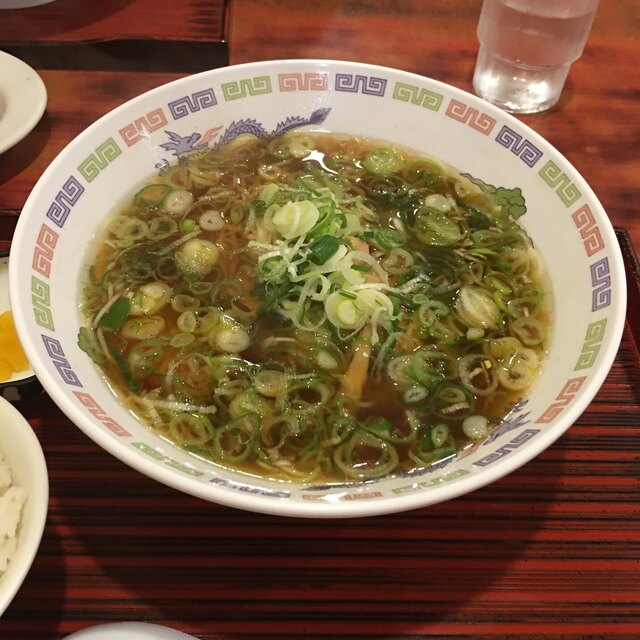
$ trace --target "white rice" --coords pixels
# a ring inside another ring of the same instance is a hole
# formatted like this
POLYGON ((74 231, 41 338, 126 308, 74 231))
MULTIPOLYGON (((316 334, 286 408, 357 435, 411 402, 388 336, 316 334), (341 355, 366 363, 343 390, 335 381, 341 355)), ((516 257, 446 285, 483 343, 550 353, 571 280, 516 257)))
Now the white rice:
POLYGON ((25 489, 13 485, 9 467, 0 451, 0 579, 6 569, 15 552, 17 545, 17 533, 23 506, 27 493, 25 489))

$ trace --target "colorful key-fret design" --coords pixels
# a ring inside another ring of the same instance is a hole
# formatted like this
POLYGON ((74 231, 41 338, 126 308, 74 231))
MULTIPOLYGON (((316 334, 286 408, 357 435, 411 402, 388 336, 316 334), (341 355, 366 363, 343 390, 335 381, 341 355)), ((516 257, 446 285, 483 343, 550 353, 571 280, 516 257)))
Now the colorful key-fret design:
POLYGON ((257 96, 272 93, 271 76, 257 76, 252 78, 247 78, 222 84, 222 90, 225 101, 229 101, 236 100, 250 96, 257 96))
POLYGON ((608 258, 604 257, 590 266, 590 271, 593 289, 592 296, 592 311, 598 311, 610 305, 612 300, 611 281, 611 276, 608 258))
POLYGON ((33 254, 32 267, 38 273, 47 278, 50 276, 53 257, 57 242, 59 237, 57 233, 45 224, 42 224, 36 240, 33 254))
POLYGON ((546 183, 555 190, 561 201, 568 207, 575 203, 582 195, 576 186, 557 164, 550 159, 542 168, 538 173, 546 183))
POLYGON ((217 100, 214 92, 212 88, 208 88, 179 98, 168 103, 169 110, 174 120, 180 119, 203 109, 217 105, 217 100))
POLYGON ((451 118, 462 123, 466 124, 473 129, 485 135, 489 135, 493 129, 496 123, 495 119, 487 114, 467 105, 459 100, 451 99, 446 110, 446 115, 451 118))
POLYGON ((606 333, 607 319, 605 318, 590 324, 587 328, 586 336, 581 353, 574 370, 579 370, 589 368, 593 366, 597 358, 601 345, 606 333))
POLYGON ((329 77, 327 73, 307 72, 306 73, 298 72, 296 73, 284 73, 278 75, 278 84, 280 92, 307 91, 324 91, 328 90, 329 84, 329 77))
POLYGON ((424 88, 406 83, 396 82, 393 93, 393 99, 417 105, 433 111, 439 110, 443 100, 443 95, 424 88))
POLYGON ((43 334, 41 337, 47 352, 52 362, 58 371, 63 380, 66 384, 81 387, 83 386, 78 377, 71 367, 66 357, 62 346, 59 340, 50 337, 43 334))
POLYGON ((506 125, 503 125, 495 139, 498 143, 508 149, 523 161, 528 167, 533 167, 543 155, 542 151, 535 146, 532 142, 522 136, 506 125))
POLYGON ((564 385, 554 401, 542 414, 536 421, 536 423, 548 424, 553 421, 571 402, 586 380, 584 376, 569 379, 564 385))
POLYGON ((41 327, 55 332, 55 327, 52 314, 50 308, 51 304, 50 291, 49 285, 32 275, 31 283, 32 301, 35 319, 37 324, 41 327))
POLYGON ((77 168, 81 175, 89 182, 96 178, 100 173, 104 169, 119 156, 122 152, 120 148, 112 137, 111 137, 96 148, 94 152, 87 157, 77 168))
POLYGON ((162 108, 159 107, 136 119, 132 122, 119 130, 120 135, 127 146, 131 146, 137 143, 144 137, 155 131, 159 130, 168 124, 167 118, 162 108))
POLYGON ((109 430, 119 436, 130 436, 131 434, 117 422, 106 414, 106 413, 94 398, 89 394, 84 392, 74 391, 73 393, 84 407, 100 422, 106 426, 109 430))
POLYGON ((486 456, 474 462, 474 466, 483 467, 491 465, 505 457, 522 446, 527 442, 537 435, 541 431, 538 429, 525 429, 512 439, 512 440, 493 451, 486 456))
POLYGON ((62 229, 71 211, 72 207, 76 204, 86 189, 80 183, 74 176, 70 176, 56 196, 47 211, 46 215, 53 223, 62 229))
POLYGON ((605 245, 599 228, 596 223, 595 218, 589 206, 586 203, 572 214, 572 218, 578 229, 582 238, 587 255, 590 257, 604 249, 605 245))
POLYGON ((361 93, 364 95, 382 97, 385 95, 387 80, 379 77, 356 74, 337 73, 335 79, 335 87, 336 91, 355 93, 361 93))

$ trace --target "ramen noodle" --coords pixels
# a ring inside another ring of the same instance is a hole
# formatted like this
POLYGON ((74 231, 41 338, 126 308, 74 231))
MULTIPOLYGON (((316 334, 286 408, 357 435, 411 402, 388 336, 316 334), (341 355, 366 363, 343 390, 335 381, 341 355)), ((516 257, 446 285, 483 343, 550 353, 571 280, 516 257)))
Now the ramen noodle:
POLYGON ((95 360, 124 404, 148 426, 196 456, 253 474, 301 482, 345 482, 369 480, 430 466, 487 437, 535 381, 545 355, 550 311, 541 258, 517 219, 527 210, 520 190, 494 187, 452 169, 437 159, 379 141, 341 135, 298 133, 263 140, 248 135, 193 155, 151 179, 110 216, 96 243, 83 283, 81 346, 95 360))

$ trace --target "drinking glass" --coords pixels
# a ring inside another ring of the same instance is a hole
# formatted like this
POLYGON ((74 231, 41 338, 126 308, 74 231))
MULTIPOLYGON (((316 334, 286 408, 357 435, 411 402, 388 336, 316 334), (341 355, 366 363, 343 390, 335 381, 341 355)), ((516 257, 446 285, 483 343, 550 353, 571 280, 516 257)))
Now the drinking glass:
POLYGON ((509 112, 518 113, 534 113, 550 109, 559 98, 572 63, 581 56, 595 16, 599 0, 484 0, 477 31, 480 47, 473 78, 474 91, 481 97, 509 112))

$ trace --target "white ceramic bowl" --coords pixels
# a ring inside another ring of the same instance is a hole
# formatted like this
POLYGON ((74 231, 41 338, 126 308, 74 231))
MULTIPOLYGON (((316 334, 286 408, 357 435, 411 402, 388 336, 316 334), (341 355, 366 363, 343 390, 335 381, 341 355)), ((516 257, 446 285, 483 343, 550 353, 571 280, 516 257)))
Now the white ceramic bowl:
POLYGON ((5 572, 0 574, 0 617, 9 605, 22 584, 31 566, 40 543, 47 515, 49 490, 48 475, 45 459, 37 437, 26 420, 22 416, 10 403, 0 397, 0 450, 10 469, 13 485, 26 489, 27 495, 17 533, 17 548, 5 572))
POLYGON ((471 95, 427 78, 382 67, 346 62, 305 60, 256 63, 220 69, 181 79, 137 97, 103 117, 75 139, 46 170, 23 209, 13 243, 10 268, 11 297, 19 333, 33 367, 48 393, 75 424, 107 451, 143 473, 184 492, 216 502, 254 511, 309 517, 351 517, 406 510, 446 500, 486 485, 526 463, 556 440, 583 412, 604 380, 619 345, 625 316, 626 292, 621 252, 604 210, 584 180, 559 152, 518 120, 471 95), (210 144, 244 130, 272 133, 286 124, 389 140, 435 156, 489 184, 521 188, 529 210, 520 220, 544 258, 551 276, 555 306, 549 359, 526 405, 488 439, 448 464, 434 467, 418 475, 403 476, 347 487, 304 487, 254 479, 194 459, 139 425, 111 394, 92 362, 75 344, 79 325, 78 281, 87 248, 100 224, 117 199, 192 145, 210 144))

